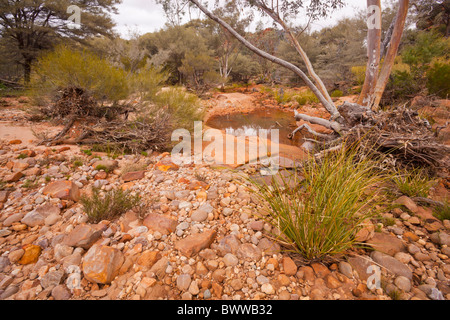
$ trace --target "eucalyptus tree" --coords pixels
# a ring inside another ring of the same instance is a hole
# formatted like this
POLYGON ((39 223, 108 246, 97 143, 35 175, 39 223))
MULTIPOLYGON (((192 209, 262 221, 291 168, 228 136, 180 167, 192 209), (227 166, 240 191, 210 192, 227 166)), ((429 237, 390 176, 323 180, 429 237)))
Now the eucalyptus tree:
POLYGON ((114 23, 110 15, 117 12, 116 6, 122 1, 119 0, 19 0, 0 0, 0 36, 3 40, 8 41, 10 50, 15 52, 17 58, 15 62, 23 67, 25 83, 29 83, 32 65, 42 51, 53 48, 58 42, 69 41, 86 42, 90 36, 111 36, 114 23))

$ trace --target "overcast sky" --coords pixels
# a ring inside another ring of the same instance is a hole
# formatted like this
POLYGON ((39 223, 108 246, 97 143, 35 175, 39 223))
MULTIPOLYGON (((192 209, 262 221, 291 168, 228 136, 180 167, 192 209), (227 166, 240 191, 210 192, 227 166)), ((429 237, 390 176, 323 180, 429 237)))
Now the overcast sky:
MULTIPOLYGON (((117 24, 116 30, 124 37, 128 37, 130 31, 137 32, 140 34, 157 31, 164 27, 166 20, 161 6, 156 4, 154 0, 123 0, 122 4, 118 6, 119 14, 113 16, 113 17, 117 24)), ((366 7, 366 1, 360 0, 345 0, 347 4, 346 7, 334 13, 333 16, 321 21, 316 21, 313 25, 313 29, 317 30, 323 27, 334 25, 338 20, 344 17, 352 17, 357 11, 366 7)))

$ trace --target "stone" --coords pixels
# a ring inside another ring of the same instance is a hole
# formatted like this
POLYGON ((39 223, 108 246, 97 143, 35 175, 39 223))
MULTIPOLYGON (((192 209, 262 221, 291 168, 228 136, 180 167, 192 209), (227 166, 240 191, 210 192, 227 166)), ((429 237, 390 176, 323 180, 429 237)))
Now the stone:
POLYGON ((10 285, 6 290, 1 293, 0 294, 0 300, 4 300, 15 294, 19 291, 19 287, 15 285, 10 285))
POLYGON ((190 294, 192 294, 194 296, 198 295, 200 293, 200 289, 199 289, 197 281, 192 281, 190 285, 188 290, 190 294))
POLYGON ((145 171, 137 171, 135 172, 128 172, 122 175, 122 179, 124 182, 128 182, 137 180, 141 180, 141 179, 145 178, 145 171))
POLYGON ((52 289, 51 293, 52 297, 56 300, 68 300, 72 297, 72 293, 70 291, 66 286, 67 285, 58 285, 52 289))
POLYGON ((401 290, 405 292, 410 292, 411 290, 411 280, 403 276, 399 276, 394 280, 394 284, 401 290))
POLYGON ((10 183, 16 182, 20 180, 24 175, 22 172, 16 172, 8 175, 4 177, 5 182, 10 183))
POLYGON ((82 268, 85 278, 90 281, 101 284, 109 284, 118 275, 120 268, 124 262, 124 258, 123 254, 120 250, 108 246, 94 245, 88 251, 83 258, 82 264, 82 268))
POLYGON ((233 254, 229 253, 227 253, 223 258, 223 260, 226 266, 229 267, 231 266, 232 267, 236 266, 239 262, 238 258, 233 254))
POLYGON ((25 265, 35 263, 37 262, 42 250, 43 249, 39 246, 35 245, 27 245, 23 247, 24 251, 24 252, 21 258, 18 262, 20 264, 25 265))
POLYGON ((418 253, 414 254, 414 258, 419 261, 427 261, 431 260, 431 259, 429 255, 421 252, 416 252, 418 253))
POLYGON ((43 225, 45 224, 45 220, 48 216, 53 215, 58 215, 60 214, 60 210, 58 207, 51 204, 46 204, 36 208, 36 209, 27 213, 21 220, 21 222, 29 226, 30 227, 34 227, 39 225, 43 225))
POLYGON ((148 229, 156 232, 157 231, 164 235, 167 235, 172 233, 175 232, 176 228, 178 224, 177 220, 171 218, 164 215, 154 213, 150 213, 144 220, 143 223, 148 229))
POLYGON ((184 291, 188 290, 192 280, 190 275, 188 274, 182 274, 177 277, 176 283, 177 287, 180 291, 184 291))
POLYGON ((236 253, 237 257, 244 260, 257 262, 258 261, 262 258, 262 253, 261 249, 254 245, 255 244, 246 243, 241 245, 240 245, 236 253))
POLYGON ((283 257, 282 262, 284 273, 288 276, 292 276, 296 274, 298 269, 297 266, 293 260, 289 257, 283 257))
POLYGON ((187 257, 191 257, 197 254, 202 250, 210 247, 210 246, 215 240, 217 234, 215 230, 207 230, 202 233, 191 235, 185 238, 180 240, 175 243, 175 249, 179 250, 183 255, 187 257))
POLYGON ((412 278, 412 272, 410 268, 406 265, 394 258, 388 255, 381 252, 376 251, 371 254, 372 259, 377 263, 392 273, 398 276, 403 276, 409 279, 410 281, 412 278))
POLYGON ((206 211, 202 210, 198 209, 200 210, 196 210, 192 213, 191 218, 192 220, 197 222, 201 222, 205 221, 208 217, 208 213, 206 211))
POLYGON ((405 238, 413 242, 415 242, 419 240, 421 238, 415 234, 409 231, 407 231, 403 233, 403 238, 405 238))
POLYGON ((258 244, 258 248, 264 253, 267 255, 269 255, 278 254, 281 250, 281 248, 279 244, 270 240, 266 238, 262 238, 259 242, 258 244))
POLYGON ((403 205, 404 206, 413 213, 415 213, 418 211, 418 207, 415 202, 408 197, 406 196, 402 196, 393 202, 393 204, 403 205))
POLYGON ((217 250, 221 256, 225 256, 227 253, 231 253, 235 254, 241 244, 241 243, 237 236, 233 234, 229 235, 228 235, 221 239, 216 247, 217 250))
POLYGON ((47 216, 44 221, 45 225, 50 226, 54 225, 55 224, 60 220, 61 220, 61 215, 59 214, 52 214, 48 216, 47 216))
POLYGON ((340 287, 341 285, 341 283, 333 274, 329 273, 325 278, 325 282, 326 286, 330 289, 336 289, 340 287))
POLYGON ((264 227, 264 221, 263 221, 257 220, 259 221, 253 221, 248 224, 248 226, 251 230, 258 231, 262 231, 264 227))
POLYGON ((369 245, 375 250, 393 256, 398 252, 405 251, 405 246, 402 240, 401 240, 395 236, 389 234, 383 233, 377 233, 366 243, 369 245))
POLYGON ((6 203, 6 202, 8 199, 8 197, 10 193, 9 191, 0 191, 0 203, 6 203))
POLYGON ((438 235, 439 243, 440 245, 450 247, 450 235, 444 232, 440 232, 438 235))
POLYGON ((375 264, 369 259, 358 256, 354 256, 356 257, 350 257, 348 258, 348 262, 351 266, 357 273, 359 277, 359 279, 364 280, 366 280, 373 274, 368 272, 368 268, 375 264))
POLYGON ((48 195, 54 198, 58 198, 62 200, 70 200, 75 202, 79 201, 80 197, 80 191, 77 185, 73 181, 59 180, 61 181, 56 181, 49 184, 44 188, 43 193, 44 195, 48 195))
POLYGON ((375 227, 369 218, 362 222, 362 228, 359 230, 355 236, 355 241, 358 242, 364 242, 370 240, 374 235, 375 231, 375 227))
POLYGON ((342 261, 339 264, 338 269, 339 267, 339 272, 341 273, 348 278, 351 279, 353 278, 353 271, 352 267, 348 262, 342 261))
POLYGON ((312 263, 311 266, 313 269, 315 273, 318 278, 325 278, 330 272, 330 271, 327 267, 322 264, 318 263, 312 263))
POLYGON ((159 260, 161 259, 161 255, 159 251, 154 251, 146 250, 148 251, 144 251, 137 260, 137 264, 138 264, 145 267, 150 268, 159 260))
POLYGON ((56 286, 60 284, 62 279, 64 275, 64 271, 58 270, 59 271, 54 271, 46 273, 41 279, 40 284, 44 289, 56 286))
POLYGON ((20 213, 16 213, 10 216, 3 221, 3 226, 6 227, 11 227, 14 222, 18 222, 22 220, 25 214, 22 212, 18 212, 20 213))
POLYGON ((55 245, 54 250, 54 257, 57 262, 61 261, 64 258, 71 255, 72 254, 74 250, 73 247, 59 243, 55 245))
POLYGON ((411 257, 412 258, 410 254, 402 252, 399 252, 394 255, 394 258, 401 262, 405 264, 407 264, 411 261, 411 257))
POLYGON ((19 249, 17 250, 11 251, 8 256, 8 258, 11 263, 15 263, 19 261, 22 257, 24 255, 25 251, 24 249, 19 249))
POLYGON ((412 217, 407 220, 410 224, 415 225, 420 225, 421 223, 420 219, 419 218, 414 216, 415 217, 412 217))
POLYGON ((314 271, 310 266, 303 266, 299 268, 297 274, 296 273, 297 278, 306 280, 307 281, 312 282, 315 280, 315 276, 314 271))
POLYGON ((80 247, 86 250, 90 248, 97 240, 101 238, 103 231, 101 227, 97 225, 92 225, 83 223, 76 226, 70 233, 66 235, 65 239, 63 240, 65 245, 73 247, 80 247))
POLYGON ((266 294, 268 295, 272 295, 275 294, 275 290, 273 286, 269 283, 264 283, 261 287, 261 291, 266 294))
POLYGON ((413 244, 409 244, 407 247, 408 252, 413 255, 419 252, 420 252, 420 248, 413 244))

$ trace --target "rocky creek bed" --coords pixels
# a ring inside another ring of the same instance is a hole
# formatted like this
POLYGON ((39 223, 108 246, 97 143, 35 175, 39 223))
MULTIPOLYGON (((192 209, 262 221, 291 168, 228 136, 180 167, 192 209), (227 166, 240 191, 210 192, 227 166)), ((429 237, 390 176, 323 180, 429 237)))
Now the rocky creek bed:
MULTIPOLYGON (((272 227, 265 222, 260 202, 250 193, 244 176, 255 171, 253 167, 244 166, 235 170, 208 166, 174 165, 168 154, 153 154, 149 156, 121 156, 114 160, 103 154, 86 155, 75 146, 38 147, 28 142, 4 139, 0 144, 0 178, 3 182, 0 196, 0 299, 9 300, 119 300, 150 300, 165 299, 206 300, 354 300, 363 299, 448 300, 450 296, 450 220, 441 221, 434 217, 430 208, 424 207, 404 196, 394 201, 398 206, 384 211, 381 218, 392 223, 384 225, 372 220, 358 235, 358 239, 366 244, 367 249, 356 249, 329 263, 304 263, 284 250, 272 237, 272 227), (130 211, 114 221, 90 223, 79 200, 82 194, 91 192, 92 186, 107 190, 120 188, 140 193, 149 207, 145 212, 130 211), (380 286, 368 289, 372 274, 368 271, 370 266, 379 266, 381 271, 380 286), (121 173, 131 166, 140 167, 139 171, 121 173), (73 166, 74 159, 83 162, 82 166, 73 166), (95 170, 100 163, 106 170, 95 170)), ((440 183, 431 193, 449 193, 440 183)))

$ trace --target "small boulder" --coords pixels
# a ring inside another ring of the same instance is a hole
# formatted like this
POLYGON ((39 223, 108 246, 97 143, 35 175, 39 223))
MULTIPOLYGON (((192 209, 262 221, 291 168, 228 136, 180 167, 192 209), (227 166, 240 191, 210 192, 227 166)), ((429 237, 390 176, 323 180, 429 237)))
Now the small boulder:
POLYGON ((33 227, 39 225, 43 225, 45 224, 45 220, 48 216, 55 215, 59 215, 60 211, 59 207, 57 207, 51 204, 46 204, 36 208, 36 209, 27 213, 21 220, 21 222, 29 226, 29 227, 33 227))
POLYGON ((108 246, 94 245, 88 251, 83 258, 82 268, 85 278, 90 281, 101 284, 109 284, 119 273, 120 268, 125 260, 123 254, 120 250, 108 246))
POLYGON ((208 230, 201 233, 192 235, 180 240, 175 243, 175 249, 179 250, 183 255, 187 257, 191 257, 195 255, 204 249, 209 247, 214 241, 217 234, 215 230, 208 230))
POLYGON ((71 181, 62 180, 51 183, 44 188, 43 193, 45 195, 49 195, 53 198, 58 198, 62 200, 71 200, 77 202, 80 198, 80 191, 77 185, 71 181))

